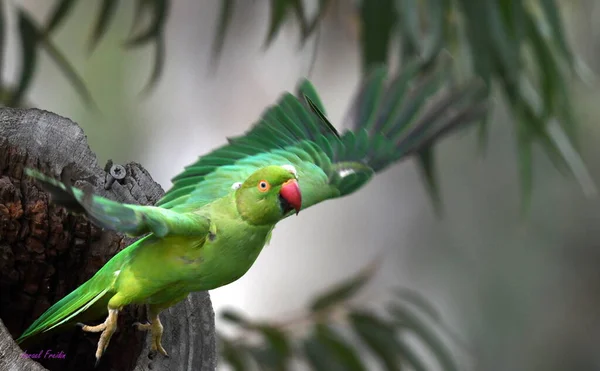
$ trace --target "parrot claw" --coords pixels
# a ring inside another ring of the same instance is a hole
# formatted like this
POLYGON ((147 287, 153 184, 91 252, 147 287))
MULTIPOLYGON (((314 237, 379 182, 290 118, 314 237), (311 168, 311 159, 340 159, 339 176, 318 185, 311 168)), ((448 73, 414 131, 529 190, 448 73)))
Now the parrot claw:
POLYGON ((97 367, 103 354, 105 351, 109 343, 112 336, 117 328, 117 324, 118 310, 109 308, 108 311, 109 313, 104 323, 94 326, 89 326, 81 323, 77 323, 77 326, 81 327, 83 331, 88 332, 101 332, 100 338, 98 342, 97 350, 95 355, 96 357, 95 367, 97 367))
POLYGON ((159 315, 154 315, 151 323, 142 324, 138 322, 134 323, 134 325, 138 330, 143 331, 151 331, 152 338, 151 343, 151 353, 156 352, 161 354, 166 357, 169 357, 168 354, 164 348, 161 343, 163 331, 163 327, 158 316, 159 315))
POLYGON ((82 328, 84 328, 86 325, 80 322, 78 322, 77 324, 76 322, 76 326, 82 328))

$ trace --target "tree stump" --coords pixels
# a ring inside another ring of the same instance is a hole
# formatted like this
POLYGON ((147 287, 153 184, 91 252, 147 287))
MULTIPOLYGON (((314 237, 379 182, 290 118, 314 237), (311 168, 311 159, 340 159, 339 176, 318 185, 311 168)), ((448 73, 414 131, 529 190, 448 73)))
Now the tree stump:
POLYGON ((133 306, 120 315, 119 326, 98 368, 94 369, 94 354, 99 334, 87 334, 76 328, 51 335, 29 349, 21 349, 13 340, 44 311, 89 278, 113 256, 134 240, 113 232, 99 230, 84 217, 70 214, 63 208, 50 203, 48 195, 32 180, 23 175, 24 167, 36 168, 56 178, 68 167, 74 179, 74 187, 92 187, 95 194, 126 203, 153 204, 165 193, 140 164, 132 163, 121 166, 108 163, 104 170, 98 166, 97 159, 89 147, 82 129, 72 121, 52 113, 34 109, 16 109, 2 108, 0 112, 0 370, 113 370, 117 371, 174 370, 214 370, 216 366, 214 315, 208 292, 193 293, 185 300, 161 314, 165 329, 162 343, 171 357, 149 355, 149 336, 134 329, 131 324, 137 321, 145 321, 145 308, 133 306), (64 352, 64 358, 50 359, 46 352, 54 354, 64 352), (41 352, 40 359, 28 359, 26 355, 36 356, 41 352))

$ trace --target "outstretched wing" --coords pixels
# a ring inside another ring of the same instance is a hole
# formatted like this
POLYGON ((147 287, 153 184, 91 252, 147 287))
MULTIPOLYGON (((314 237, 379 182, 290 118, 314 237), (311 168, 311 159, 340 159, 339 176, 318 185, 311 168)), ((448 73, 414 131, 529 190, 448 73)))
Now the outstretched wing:
POLYGON ((159 237, 170 235, 203 236, 209 234, 210 220, 203 216, 192 213, 181 213, 154 206, 144 206, 119 203, 72 187, 32 169, 25 169, 26 174, 38 180, 42 185, 52 196, 53 202, 66 207, 75 212, 85 213, 91 221, 100 227, 126 233, 132 236, 139 236, 150 232, 159 237))
POLYGON ((453 89, 441 89, 448 79, 444 71, 436 71, 432 74, 422 75, 419 66, 415 64, 393 79, 389 79, 385 67, 376 68, 364 81, 354 101, 348 120, 351 128, 340 135, 327 119, 323 106, 312 84, 305 79, 299 86, 298 97, 286 92, 274 106, 266 110, 259 121, 245 135, 229 139, 227 144, 202 157, 173 179, 173 186, 156 205, 164 208, 182 211, 199 207, 231 192, 233 184, 243 181, 256 170, 267 165, 293 165, 298 173, 298 180, 303 196, 303 209, 324 200, 352 193, 366 183, 373 175, 396 161, 429 145, 437 138, 460 125, 476 121, 486 111, 483 102, 484 89, 481 85, 473 84, 453 89))

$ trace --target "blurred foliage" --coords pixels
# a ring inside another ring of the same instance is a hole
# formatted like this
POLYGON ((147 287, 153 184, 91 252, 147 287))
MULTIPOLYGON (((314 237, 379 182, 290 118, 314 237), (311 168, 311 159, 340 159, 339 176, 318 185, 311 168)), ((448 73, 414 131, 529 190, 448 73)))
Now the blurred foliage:
MULTIPOLYGON (((572 114, 567 76, 575 71, 574 57, 565 37, 557 0, 380 0, 376 1, 354 0, 353 23, 358 24, 362 67, 365 74, 373 65, 390 62, 390 54, 399 49, 401 65, 418 57, 426 66, 437 60, 442 52, 448 53, 468 66, 465 78, 477 76, 485 81, 489 93, 497 86, 514 117, 519 156, 519 164, 524 200, 523 205, 528 206, 532 183, 532 149, 534 142, 540 143, 557 166, 571 171, 587 193, 595 193, 595 188, 580 157, 570 144, 575 139, 576 127, 572 114)), ((293 18, 300 26, 300 35, 302 43, 310 38, 328 13, 334 11, 339 0, 319 0, 316 13, 309 17, 304 10, 308 1, 296 0, 270 0, 271 17, 265 44, 269 45, 285 23, 293 18)), ((224 42, 228 25, 234 10, 235 0, 223 1, 220 23, 215 41, 215 52, 219 53, 224 42)), ((419 153, 419 162, 434 198, 436 191, 433 175, 433 158, 429 149, 419 153)), ((484 149, 487 139, 487 121, 480 124, 480 144, 484 149)))
MULTIPOLYGON (((264 46, 270 46, 284 25, 291 22, 298 25, 302 44, 315 35, 323 21, 338 9, 340 1, 349 1, 353 8, 351 24, 357 24, 363 71, 367 72, 372 65, 390 62, 391 54, 398 50, 401 64, 418 57, 427 68, 445 52, 462 62, 454 65, 467 67, 465 71, 456 71, 456 76, 469 79, 476 75, 485 81, 489 94, 496 86, 509 107, 514 118, 519 154, 519 167, 526 207, 532 186, 532 149, 534 141, 540 143, 559 169, 571 171, 587 193, 595 193, 595 187, 574 146, 576 127, 572 114, 567 78, 574 70, 575 58, 565 37, 557 0, 381 0, 375 1, 353 0, 269 0, 270 18, 264 46)), ((81 5, 82 0, 56 0, 46 22, 38 24, 22 9, 16 6, 22 54, 18 81, 14 87, 0 80, 1 103, 10 106, 21 106, 37 67, 37 54, 43 48, 61 69, 67 79, 87 102, 92 102, 91 96, 77 73, 51 41, 52 34, 69 16, 76 5, 81 5)), ((171 4, 170 0, 136 0, 131 35, 123 42, 126 49, 154 44, 156 49, 154 66, 146 91, 152 88, 160 78, 165 59, 164 30, 171 4)), ((98 6, 96 21, 92 27, 89 45, 91 51, 102 40, 122 2, 117 0, 102 0, 98 6)), ((222 0, 213 49, 216 62, 224 46, 231 20, 239 0, 222 0)), ((433 173, 433 157, 429 148, 418 154, 420 165, 434 197, 437 189, 433 173)), ((480 125, 480 144, 484 149, 487 138, 487 121, 480 125)), ((4 31, 6 14, 0 14, 0 29, 4 31)), ((0 32, 0 39, 5 40, 4 32, 0 32)))
MULTIPOLYGON (((269 0, 270 18, 264 46, 269 47, 286 24, 293 23, 299 26, 301 44, 318 35, 319 26, 338 9, 339 1, 351 1, 353 8, 350 23, 357 25, 362 68, 365 73, 374 65, 398 59, 403 67, 408 60, 418 59, 426 70, 445 54, 459 61, 454 75, 457 80, 477 77, 486 83, 488 94, 499 92, 514 117, 519 155, 519 164, 526 206, 532 182, 532 147, 534 142, 540 143, 559 168, 570 170, 588 191, 594 188, 573 143, 576 133, 576 124, 572 118, 568 79, 573 72, 575 58, 565 37, 557 0, 316 0, 316 10, 308 13, 308 0, 269 0)), ((305 317, 280 324, 254 322, 235 312, 224 312, 222 316, 241 330, 238 338, 218 337, 222 359, 236 370, 256 369, 279 370, 289 368, 292 362, 302 362, 317 370, 365 370, 370 368, 362 355, 366 351, 385 370, 399 370, 408 366, 415 370, 425 370, 429 367, 407 339, 416 339, 445 370, 457 370, 458 366, 439 334, 444 327, 436 310, 417 293, 400 290, 389 304, 387 314, 349 305, 348 301, 363 287, 375 269, 371 267, 315 299, 305 317), (291 329, 299 324, 306 328, 304 334, 291 329)), ((7 10, 16 14, 21 55, 18 76, 14 85, 0 80, 0 103, 9 106, 23 106, 38 65, 38 53, 45 51, 60 68, 65 77, 86 102, 92 102, 92 97, 73 67, 52 41, 53 34, 68 18, 75 6, 84 4, 83 0, 56 0, 46 21, 39 23, 18 5, 0 7, 0 47, 3 52, 6 47, 7 10)), ((151 89, 160 78, 165 59, 164 30, 171 2, 167 0, 135 0, 136 9, 131 32, 123 44, 125 48, 135 48, 154 44, 156 50, 154 68, 146 88, 151 89)), ((89 47, 92 51, 106 34, 123 1, 101 0, 98 5, 96 22, 91 26, 89 47)), ((223 49, 236 6, 241 0, 222 0, 213 49, 215 63, 223 49)), ((435 197, 432 152, 428 149, 419 153, 421 166, 435 197)), ((487 122, 480 125, 480 144, 485 147, 487 136, 487 122)), ((5 67, 0 56, 0 71, 5 67)))
MULTIPOLYGON (((4 55, 4 49, 6 45, 6 26, 10 15, 6 13, 6 8, 16 13, 21 53, 17 83, 13 86, 6 82, 4 78, 0 79, 0 104, 13 107, 26 106, 26 93, 30 86, 38 67, 38 53, 43 50, 52 58, 70 84, 74 87, 86 103, 93 104, 92 97, 79 74, 51 40, 52 35, 66 20, 72 12, 73 8, 80 3, 90 4, 79 0, 56 0, 46 22, 38 22, 29 14, 27 10, 16 5, 10 7, 0 6, 0 55, 4 55)), ((169 0, 135 0, 136 9, 134 17, 130 36, 124 42, 125 48, 135 48, 154 43, 156 51, 154 67, 147 86, 145 90, 149 90, 156 84, 163 70, 165 57, 163 29, 166 21, 170 4, 169 0)), ((121 2, 117 0, 102 0, 98 9, 97 19, 93 27, 89 42, 90 52, 94 49, 106 34, 121 2)), ((0 57, 0 70, 4 68, 3 61, 0 57)))
POLYGON ((219 334, 218 339, 221 361, 237 371, 250 370, 288 370, 293 363, 301 362, 318 371, 358 371, 372 369, 372 364, 366 362, 365 351, 382 369, 392 371, 403 370, 407 366, 416 371, 428 370, 433 360, 443 370, 458 370, 459 368, 448 347, 441 339, 439 333, 446 330, 436 310, 418 293, 404 289, 398 291, 389 304, 387 313, 380 313, 348 303, 368 281, 376 270, 376 265, 372 264, 354 277, 342 282, 315 298, 306 314, 279 323, 252 321, 233 311, 222 311, 221 316, 239 330, 240 335, 232 337, 219 334), (421 353, 415 350, 419 347, 424 348, 431 356, 426 363, 421 353))

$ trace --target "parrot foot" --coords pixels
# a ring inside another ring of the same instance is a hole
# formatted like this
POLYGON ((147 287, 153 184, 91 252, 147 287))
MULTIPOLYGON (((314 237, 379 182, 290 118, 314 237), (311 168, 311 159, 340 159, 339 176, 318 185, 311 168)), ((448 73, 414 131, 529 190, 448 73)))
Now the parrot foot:
POLYGON ((117 324, 118 310, 109 308, 108 311, 109 313, 104 323, 96 326, 90 326, 79 323, 77 325, 81 327, 83 331, 88 332, 102 332, 98 344, 96 354, 96 367, 99 363, 100 359, 105 351, 109 343, 112 336, 117 328, 117 324))
POLYGON ((163 327, 161 323, 158 315, 154 315, 150 323, 142 324, 137 322, 132 325, 140 331, 146 331, 150 330, 152 336, 151 351, 162 353, 161 354, 166 357, 169 357, 166 351, 161 343, 163 332, 163 327))

